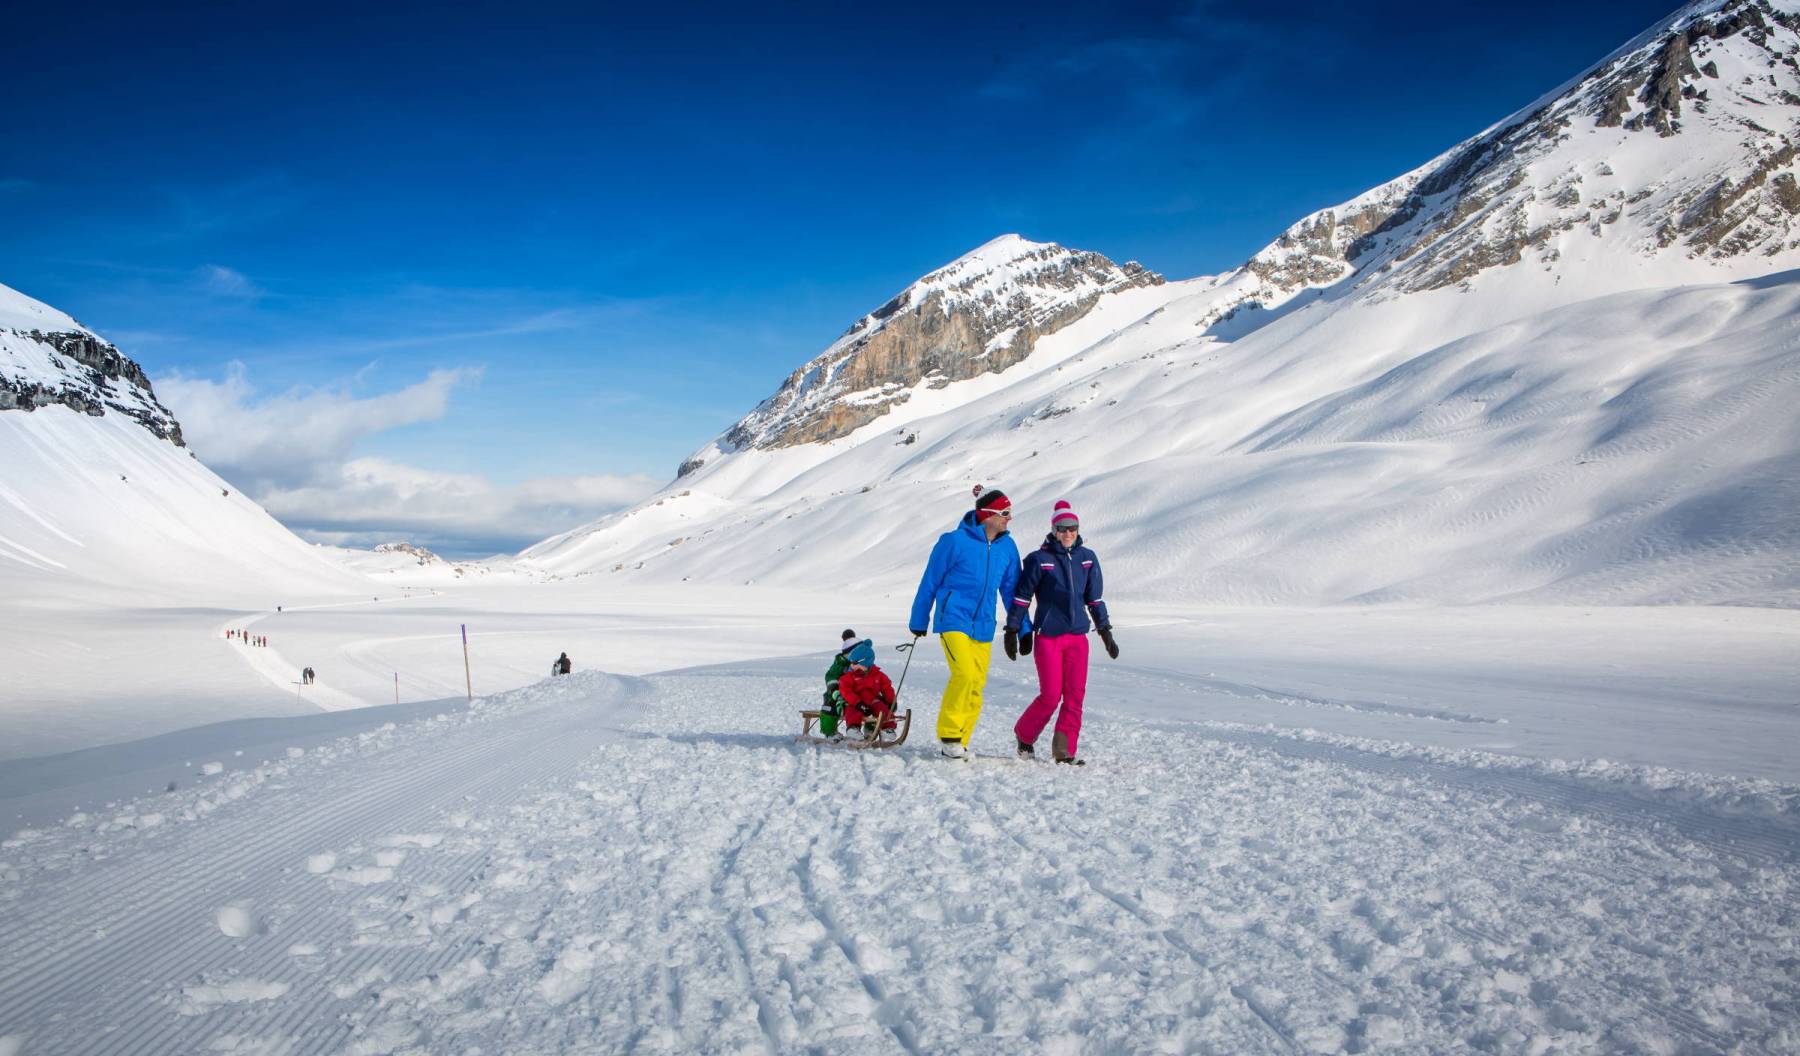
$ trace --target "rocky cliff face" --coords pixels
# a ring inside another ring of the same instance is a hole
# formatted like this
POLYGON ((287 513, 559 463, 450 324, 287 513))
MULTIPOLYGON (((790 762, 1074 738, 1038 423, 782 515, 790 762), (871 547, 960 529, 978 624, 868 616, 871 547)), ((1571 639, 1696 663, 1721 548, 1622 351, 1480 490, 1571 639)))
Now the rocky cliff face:
POLYGON ((158 401, 142 368, 112 345, 76 324, 72 319, 0 285, 0 412, 15 411, 29 412, 57 404, 96 417, 113 411, 136 421, 156 437, 184 447, 180 426, 170 411, 158 401))
MULTIPOLYGON (((829 349, 794 372, 774 394, 728 431, 715 446, 724 452, 753 448, 776 448, 841 438, 905 401, 919 383, 934 387, 1004 369, 1027 357, 1040 339, 1085 316, 1103 294, 1165 281, 1134 262, 1118 265, 1097 253, 1078 251, 1008 235, 989 243, 922 279, 850 327, 829 349)), ((703 464, 703 454, 682 464, 681 476, 703 464)))
MULTIPOLYGON (((1345 283, 1395 294, 1460 286, 1489 270, 1531 261, 1554 269, 1567 245, 1564 234, 1624 244, 1623 252, 1642 258, 1673 257, 1720 262, 1751 255, 1770 256, 1800 246, 1800 188, 1794 169, 1800 130, 1800 23, 1793 0, 1708 0, 1689 5, 1561 88, 1414 171, 1338 206, 1307 216, 1241 267, 1215 280, 1226 291, 1208 321, 1227 319, 1246 309, 1272 309, 1304 290, 1345 283)), ((1714 279, 1700 268, 1695 281, 1714 279)))
POLYGON ((1636 252, 1716 259, 1755 254, 1767 256, 1800 246, 1800 191, 1792 171, 1800 128, 1800 17, 1769 0, 1729 0, 1691 5, 1667 25, 1633 42, 1555 97, 1467 144, 1417 185, 1391 217, 1350 247, 1350 261, 1388 264, 1401 273, 1393 284, 1401 291, 1439 288, 1461 283, 1489 268, 1517 263, 1529 255, 1551 265, 1558 256, 1548 245, 1560 233, 1580 230, 1599 240, 1624 219, 1636 252))

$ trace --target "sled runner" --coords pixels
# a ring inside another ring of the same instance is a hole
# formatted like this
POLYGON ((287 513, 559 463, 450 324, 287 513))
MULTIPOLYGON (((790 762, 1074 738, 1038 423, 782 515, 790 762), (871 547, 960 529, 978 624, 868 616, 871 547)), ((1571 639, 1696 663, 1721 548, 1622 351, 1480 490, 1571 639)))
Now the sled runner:
POLYGON ((905 741, 910 731, 911 710, 907 709, 896 715, 894 728, 877 730, 874 738, 867 738, 860 729, 835 738, 819 736, 813 732, 820 715, 819 710, 800 710, 803 722, 803 732, 795 738, 797 742, 829 745, 851 749, 888 749, 897 747, 905 741))
POLYGON ((846 732, 840 736, 828 737, 814 734, 814 726, 820 724, 821 711, 817 709, 800 709, 804 728, 795 742, 827 745, 851 749, 892 749, 904 743, 910 731, 912 709, 898 710, 898 697, 910 665, 913 643, 902 643, 894 648, 907 654, 907 660, 900 679, 894 690, 895 706, 892 727, 882 727, 869 734, 860 729, 846 732))

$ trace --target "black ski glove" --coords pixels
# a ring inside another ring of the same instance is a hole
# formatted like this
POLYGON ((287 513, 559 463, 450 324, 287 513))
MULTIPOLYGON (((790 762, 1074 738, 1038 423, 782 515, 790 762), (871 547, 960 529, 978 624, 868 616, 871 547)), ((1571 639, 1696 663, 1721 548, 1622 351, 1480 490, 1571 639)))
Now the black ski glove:
POLYGON ((1108 656, 1116 660, 1119 655, 1119 650, 1110 628, 1103 628, 1098 631, 1108 656))
POLYGON ((916 638, 920 638, 926 635, 927 631, 923 629, 913 628, 909 628, 910 633, 916 638))
POLYGON ((1019 650, 1022 655, 1030 655, 1033 650, 1035 636, 1033 632, 1027 632, 1020 637, 1019 644, 1019 650))
MULTIPOLYGON (((1005 653, 1009 661, 1016 660, 1018 656, 1020 643, 1017 631, 1008 627, 1004 632, 1003 645, 1005 653)), ((1027 653, 1029 648, 1027 645, 1027 653)))

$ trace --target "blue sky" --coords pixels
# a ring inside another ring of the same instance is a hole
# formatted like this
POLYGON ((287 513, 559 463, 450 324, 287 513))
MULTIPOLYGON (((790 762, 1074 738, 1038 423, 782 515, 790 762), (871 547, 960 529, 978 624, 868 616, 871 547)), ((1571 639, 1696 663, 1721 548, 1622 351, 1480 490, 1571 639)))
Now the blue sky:
POLYGON ((1574 75, 1671 10, 1665 3, 1292 4, 1257 12, 1242 4, 919 5, 853 12, 848 5, 547 5, 503 4, 14 5, 7 29, 30 58, 0 68, 10 147, 0 158, 0 281, 72 313, 143 363, 209 463, 311 538, 419 537, 458 554, 517 547, 648 491, 856 319, 919 276, 1004 231, 1091 250, 1181 278, 1233 267, 1297 218, 1404 172, 1574 75))

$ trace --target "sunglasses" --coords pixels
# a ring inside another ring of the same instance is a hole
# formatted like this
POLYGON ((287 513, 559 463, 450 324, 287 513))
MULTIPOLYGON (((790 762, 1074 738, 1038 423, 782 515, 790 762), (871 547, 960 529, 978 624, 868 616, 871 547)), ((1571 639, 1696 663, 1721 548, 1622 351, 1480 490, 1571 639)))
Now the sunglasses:
POLYGON ((1079 530, 1078 526, 1058 526, 1052 530, 1058 534, 1078 534, 1079 530))

